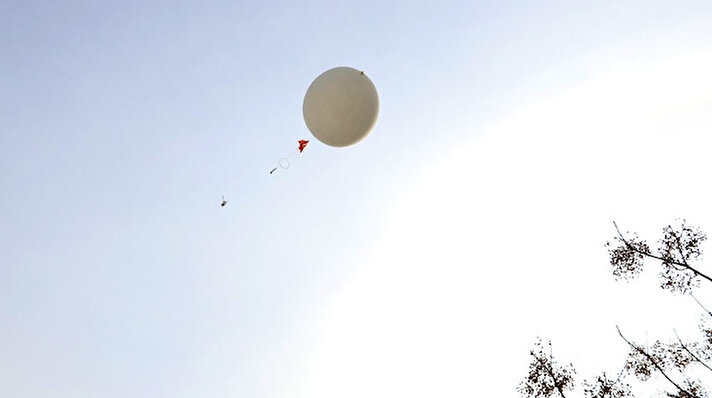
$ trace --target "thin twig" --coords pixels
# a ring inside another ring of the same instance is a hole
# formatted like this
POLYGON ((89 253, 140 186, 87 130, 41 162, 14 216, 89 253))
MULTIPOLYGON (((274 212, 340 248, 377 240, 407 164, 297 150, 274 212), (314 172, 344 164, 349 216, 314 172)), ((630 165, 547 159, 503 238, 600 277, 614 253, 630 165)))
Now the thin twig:
POLYGON ((680 238, 677 234, 672 228, 670 225, 668 226, 672 234, 675 238, 677 244, 677 248, 680 255, 681 255, 681 259, 684 264, 689 267, 689 266, 686 260, 685 255, 682 249, 682 244, 680 238))
POLYGON ((691 292, 690 295, 697 303, 701 308, 711 316, 712 316, 712 312, 707 309, 691 292))
POLYGON ((682 341, 678 335, 675 329, 673 329, 676 336, 678 340, 681 345, 695 360, 701 364, 706 368, 712 372, 712 368, 705 363, 705 362, 700 359, 693 353, 692 353, 682 341))

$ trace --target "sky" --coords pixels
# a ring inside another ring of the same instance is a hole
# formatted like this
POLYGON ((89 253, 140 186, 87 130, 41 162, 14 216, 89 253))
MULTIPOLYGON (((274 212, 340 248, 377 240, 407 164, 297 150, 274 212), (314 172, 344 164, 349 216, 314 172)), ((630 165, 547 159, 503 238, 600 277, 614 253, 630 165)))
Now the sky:
MULTIPOLYGON (((515 387, 526 375, 529 351, 538 335, 553 341, 555 355, 577 366, 579 381, 600 371, 617 372, 627 351, 614 325, 639 342, 681 334, 693 338, 700 311, 692 301, 660 291, 654 269, 632 284, 613 281, 604 244, 614 236, 613 221, 655 243, 663 227, 682 217, 708 231, 712 226, 709 183, 712 114, 712 3, 706 1, 546 1, 380 2, 8 1, 0 2, 0 397, 429 397, 518 396, 515 387), (314 141, 290 168, 268 175, 275 162, 309 134, 302 118, 302 99, 313 78, 338 65, 364 70, 379 90, 380 116, 370 136, 350 148, 332 148, 314 141)), ((712 305, 709 288, 698 295, 712 305)))

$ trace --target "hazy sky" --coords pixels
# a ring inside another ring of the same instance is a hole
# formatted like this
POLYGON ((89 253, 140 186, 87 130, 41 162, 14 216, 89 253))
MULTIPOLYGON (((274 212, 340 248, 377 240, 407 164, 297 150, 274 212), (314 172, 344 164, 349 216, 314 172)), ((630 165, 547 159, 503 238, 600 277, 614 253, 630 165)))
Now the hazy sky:
POLYGON ((653 274, 633 284, 614 283, 603 244, 613 236, 612 219, 655 243, 663 226, 681 216, 712 233, 709 180, 712 117, 712 3, 708 1, 484 2, 362 1, 358 2, 0 1, 0 397, 441 397, 516 396, 515 386, 527 374, 528 350, 538 335, 553 339, 556 354, 578 366, 580 379, 598 370, 618 371, 627 348, 614 331, 617 323, 635 340, 672 336, 672 326, 692 337, 699 314, 693 302, 661 292, 653 274), (331 148, 314 141, 296 164, 269 176, 273 162, 309 135, 301 116, 302 97, 314 77, 335 65, 364 69, 380 92, 380 115, 372 134, 352 148, 331 148), (230 201, 225 209, 218 206, 222 194, 230 201))

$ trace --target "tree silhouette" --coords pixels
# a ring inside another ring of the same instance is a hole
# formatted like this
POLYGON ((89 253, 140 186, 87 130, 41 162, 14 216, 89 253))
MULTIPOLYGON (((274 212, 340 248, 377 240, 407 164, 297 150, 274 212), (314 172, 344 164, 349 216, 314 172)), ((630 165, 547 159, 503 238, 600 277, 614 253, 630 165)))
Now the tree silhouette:
POLYGON ((572 364, 564 366, 559 366, 554 360, 550 342, 548 343, 549 349, 549 354, 545 352, 542 341, 538 339, 534 349, 529 352, 533 358, 529 368, 529 375, 520 385, 519 389, 525 396, 540 397, 550 397, 556 393, 565 398, 564 391, 573 389, 574 384, 573 375, 576 374, 572 364))
MULTIPOLYGON (((583 382, 584 396, 588 398, 615 398, 634 397, 631 386, 625 380, 632 377, 642 383, 647 382, 659 374, 672 391, 664 393, 669 398, 707 398, 708 394, 699 381, 692 377, 690 370, 695 367, 705 372, 712 372, 712 314, 693 294, 694 290, 700 287, 700 282, 712 283, 712 278, 702 272, 697 263, 702 255, 701 245, 707 237, 699 228, 690 226, 682 219, 679 226, 669 225, 665 227, 656 252, 652 251, 647 242, 631 232, 622 233, 617 224, 613 222, 617 235, 612 241, 606 243, 613 275, 618 280, 629 280, 639 276, 647 261, 657 262, 661 266, 660 277, 660 288, 676 294, 689 295, 704 311, 702 322, 699 326, 703 339, 696 341, 684 341, 675 333, 677 340, 670 342, 655 341, 652 345, 638 344, 628 339, 616 325, 617 332, 627 344, 630 350, 622 370, 614 380, 603 373, 592 380, 583 382)), ((554 359, 550 341, 548 356, 544 351, 540 338, 530 353, 532 357, 528 375, 517 389, 526 398, 547 398, 553 396, 567 397, 563 392, 573 390, 575 370, 572 364, 560 367, 554 359)))

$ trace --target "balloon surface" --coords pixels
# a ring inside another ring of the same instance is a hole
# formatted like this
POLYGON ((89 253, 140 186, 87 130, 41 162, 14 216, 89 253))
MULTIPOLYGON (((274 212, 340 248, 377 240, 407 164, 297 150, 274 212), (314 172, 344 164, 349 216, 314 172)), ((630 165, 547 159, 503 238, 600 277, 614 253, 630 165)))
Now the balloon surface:
POLYGON ((303 104, 303 114, 306 125, 315 138, 327 145, 337 147, 343 147, 352 145, 360 141, 367 136, 372 129, 378 116, 379 106, 378 94, 374 85, 368 77, 361 71, 348 67, 337 67, 324 72, 313 81, 306 93, 303 104))

